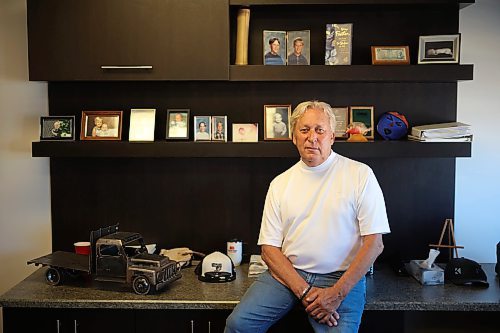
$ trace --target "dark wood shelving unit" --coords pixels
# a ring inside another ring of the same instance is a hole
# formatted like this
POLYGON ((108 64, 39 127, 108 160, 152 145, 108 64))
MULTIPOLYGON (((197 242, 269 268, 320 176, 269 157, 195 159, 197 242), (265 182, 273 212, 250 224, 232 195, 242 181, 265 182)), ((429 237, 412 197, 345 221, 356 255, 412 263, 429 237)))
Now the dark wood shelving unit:
MULTIPOLYGON (((32 143, 32 157, 93 158, 105 157, 110 158, 230 158, 298 158, 298 153, 292 142, 226 143, 204 142, 171 142, 161 141, 140 143, 123 141, 117 142, 89 142, 83 141, 51 142, 44 141, 32 143)), ((471 143, 467 142, 453 143, 423 143, 408 141, 375 141, 363 143, 357 143, 342 141, 337 141, 333 146, 333 150, 345 156, 352 158, 444 158, 471 157, 471 143)))
POLYGON ((279 66, 247 65, 243 66, 233 65, 230 66, 230 81, 321 81, 340 82, 344 81, 355 82, 454 82, 473 79, 473 65, 469 64, 465 65, 454 65, 446 64, 444 65, 431 65, 383 66, 367 65, 335 66, 314 65, 306 66, 279 66))

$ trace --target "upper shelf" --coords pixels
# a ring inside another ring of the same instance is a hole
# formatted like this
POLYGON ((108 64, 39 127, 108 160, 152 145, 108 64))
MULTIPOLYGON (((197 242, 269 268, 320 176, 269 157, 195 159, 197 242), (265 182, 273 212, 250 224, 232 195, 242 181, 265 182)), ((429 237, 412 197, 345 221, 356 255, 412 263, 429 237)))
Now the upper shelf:
POLYGON ((454 82, 473 79, 473 64, 461 65, 446 64, 440 65, 434 64, 432 65, 361 65, 339 66, 309 65, 311 66, 281 66, 247 65, 242 66, 236 65, 230 65, 230 81, 327 81, 374 82, 454 82))
MULTIPOLYGON (((138 158, 219 158, 223 157, 238 158, 298 158, 298 153, 291 141, 281 142, 235 143, 229 142, 225 143, 217 142, 174 142, 160 141, 141 143, 122 141, 67 141, 63 142, 44 141, 32 143, 32 157, 77 157, 138 158)), ((336 141, 333 146, 333 150, 345 156, 352 158, 440 158, 471 157, 471 143, 423 143, 408 141, 375 141, 363 143, 355 143, 343 141, 336 141)))
POLYGON ((229 5, 241 5, 245 6, 256 5, 293 5, 306 4, 315 5, 322 4, 345 5, 391 5, 395 4, 400 5, 406 5, 437 4, 460 4, 461 8, 465 7, 476 2, 473 0, 313 0, 309 1, 299 0, 229 0, 229 5))

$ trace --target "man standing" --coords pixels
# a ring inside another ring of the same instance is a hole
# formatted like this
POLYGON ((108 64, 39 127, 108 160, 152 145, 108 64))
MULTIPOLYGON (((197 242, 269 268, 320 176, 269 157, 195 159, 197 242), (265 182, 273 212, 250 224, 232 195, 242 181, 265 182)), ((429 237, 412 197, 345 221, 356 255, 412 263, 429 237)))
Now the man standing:
POLYGON ((291 117, 293 140, 301 157, 300 161, 272 181, 266 197, 259 239, 263 259, 269 267, 248 290, 227 320, 225 332, 266 332, 269 327, 280 319, 298 303, 302 304, 309 317, 309 321, 315 332, 357 332, 360 323, 365 301, 365 274, 383 249, 382 234, 390 232, 382 192, 372 170, 366 165, 349 159, 335 153, 330 149, 334 141, 335 117, 329 104, 311 101, 299 104, 291 117))
POLYGON ((304 42, 302 38, 298 37, 293 40, 293 45, 294 51, 288 55, 288 65, 308 65, 308 61, 302 53, 304 42))

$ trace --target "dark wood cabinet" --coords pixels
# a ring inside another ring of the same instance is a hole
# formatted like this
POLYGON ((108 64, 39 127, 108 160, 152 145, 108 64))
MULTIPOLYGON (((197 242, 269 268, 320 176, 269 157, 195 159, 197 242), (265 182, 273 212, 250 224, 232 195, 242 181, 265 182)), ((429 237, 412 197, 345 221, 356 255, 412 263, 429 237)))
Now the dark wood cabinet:
POLYGON ((38 309, 30 308, 15 308, 7 307, 3 309, 4 313, 4 333, 23 332, 66 333, 92 333, 96 332, 119 333, 134 333, 135 316, 133 311, 123 310, 115 310, 107 309, 104 311, 97 309, 50 309, 42 308, 38 309))
POLYGON ((229 34, 227 0, 197 0, 193 1, 173 0, 132 0, 128 1, 114 0, 28 0, 29 70, 31 80, 42 80, 46 81, 71 80, 228 80, 228 35, 229 34))
POLYGON ((224 333, 225 321, 231 310, 146 310, 137 311, 136 329, 136 333, 162 332, 195 333, 224 333))
MULTIPOLYGON (((188 246, 202 252, 223 251, 226 240, 237 237, 246 241, 245 254, 258 253, 257 240, 264 199, 270 181, 297 161, 298 155, 292 142, 263 142, 263 104, 296 104, 309 99, 325 100, 335 106, 374 105, 376 119, 387 110, 404 113, 411 125, 455 121, 457 117, 457 81, 473 79, 473 64, 416 65, 419 35, 458 34, 459 10, 474 0, 316 0, 129 0, 28 0, 30 80, 65 81, 49 83, 49 115, 75 115, 77 120, 76 138, 82 110, 123 110, 123 140, 119 142, 33 142, 33 157, 51 157, 52 240, 54 250, 72 250, 72 243, 67 239, 84 239, 92 229, 118 222, 123 230, 135 230, 160 247, 188 246), (189 142, 165 141, 166 110, 170 108, 189 108, 192 115, 227 115, 231 138, 231 123, 259 123, 259 142, 250 144, 192 142, 192 129, 189 142), (302 30, 311 30, 311 66, 262 66, 262 30, 302 30), (353 57, 351 66, 323 66, 325 23, 353 22, 353 57), (138 143, 127 142, 130 108, 156 108, 155 143, 138 143), (370 45, 410 45, 411 66, 371 66, 370 45), (241 5, 250 5, 249 66, 234 66, 236 43, 236 14, 241 5), (104 69, 100 66, 149 66, 153 68, 104 69), (99 221, 95 219, 95 211, 101 212, 99 221)), ((440 234, 442 220, 454 216, 455 157, 471 157, 472 143, 420 143, 405 141, 383 141, 377 134, 374 142, 362 143, 335 142, 333 149, 343 155, 360 160, 372 167, 384 193, 392 233, 384 236, 385 250, 379 261, 396 262, 426 256, 429 241, 440 234)), ((137 332, 161 331, 184 332, 221 332, 229 311, 192 310, 158 311, 136 311, 135 328, 137 332)), ((284 327, 307 327, 306 319, 298 317, 278 324, 272 330, 278 333, 284 327)), ((13 325, 12 318, 5 325, 13 325)), ((373 331, 365 326, 362 331, 373 331)))

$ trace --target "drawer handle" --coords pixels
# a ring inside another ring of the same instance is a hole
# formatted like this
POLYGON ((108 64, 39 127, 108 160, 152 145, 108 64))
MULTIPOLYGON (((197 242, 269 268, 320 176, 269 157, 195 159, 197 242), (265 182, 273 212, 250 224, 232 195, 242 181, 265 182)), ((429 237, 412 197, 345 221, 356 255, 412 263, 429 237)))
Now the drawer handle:
POLYGON ((149 65, 142 65, 140 66, 101 66, 101 69, 139 69, 144 70, 149 69, 153 69, 153 66, 149 65))

